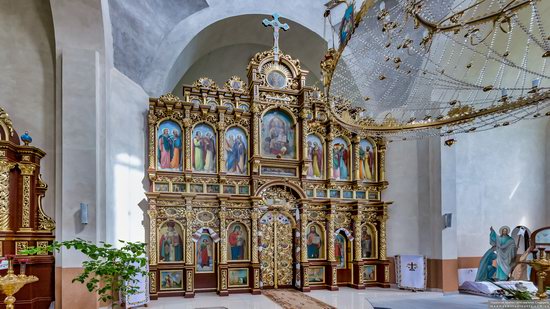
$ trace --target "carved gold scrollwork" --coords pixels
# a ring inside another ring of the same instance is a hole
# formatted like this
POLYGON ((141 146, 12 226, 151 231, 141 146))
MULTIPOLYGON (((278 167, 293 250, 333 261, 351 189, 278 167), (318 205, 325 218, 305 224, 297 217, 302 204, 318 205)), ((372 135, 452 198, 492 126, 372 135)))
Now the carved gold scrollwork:
POLYGON ((10 118, 7 112, 1 107, 0 108, 0 125, 2 125, 2 124, 8 129, 10 136, 12 136, 14 131, 13 126, 12 120, 10 118))
POLYGON ((328 227, 327 238, 328 236, 328 259, 331 263, 336 261, 334 250, 335 243, 334 242, 334 237, 333 232, 334 234, 335 226, 334 222, 335 217, 334 213, 329 213, 331 214, 327 215, 328 227))
POLYGON ((256 268, 255 270, 254 268, 254 288, 260 288, 260 270, 256 268))
POLYGON ((186 291, 188 292, 192 292, 194 287, 193 284, 193 270, 187 270, 187 280, 186 291))
POLYGON ((222 290, 226 290, 227 288, 227 269, 222 269, 221 274, 221 288, 222 290))
POLYGON ((23 176, 23 201, 22 208, 22 229, 30 229, 30 218, 31 196, 31 177, 34 171, 35 166, 31 164, 18 164, 19 167, 23 176))
POLYGON ((150 277, 150 292, 151 294, 155 294, 157 292, 156 285, 156 271, 152 271, 149 273, 150 277))
POLYGON ((44 212, 42 205, 42 200, 43 196, 40 196, 38 200, 38 230, 47 231, 52 231, 54 230, 56 226, 55 221, 44 212))
POLYGON ((10 230, 9 221, 9 200, 10 196, 9 187, 9 178, 10 170, 14 168, 16 164, 4 161, 0 161, 0 230, 5 231, 10 230))
POLYGON ((252 263, 259 263, 258 250, 258 224, 259 214, 256 210, 251 213, 252 227, 252 253, 252 263))
POLYGON ((380 258, 381 260, 385 260, 387 258, 386 254, 387 250, 386 239, 386 224, 387 216, 381 216, 379 217, 380 225, 380 245, 379 252, 380 258))
MULTIPOLYGON (((187 236, 186 243, 186 264, 189 265, 193 265, 194 243, 191 237, 187 236)), ((186 235, 192 235, 193 231, 192 230, 192 224, 194 216, 192 211, 187 211, 186 214, 186 226, 185 224, 186 230, 186 235)))
POLYGON ((362 250, 361 246, 362 232, 361 227, 362 223, 361 220, 362 216, 358 215, 354 215, 356 216, 353 216, 354 238, 354 255, 355 261, 361 261, 362 259, 362 250))
MULTIPOLYGON (((300 231, 301 246, 300 251, 301 249, 301 262, 308 262, 307 251, 307 231, 308 217, 308 213, 304 210, 300 217, 300 221, 301 233, 300 231)), ((304 269, 304 274, 308 273, 304 269)), ((306 281, 303 283, 307 283, 307 279, 306 281)))
POLYGON ((157 229, 156 223, 157 215, 157 211, 153 209, 154 210, 148 210, 148 214, 150 219, 150 228, 149 235, 150 235, 149 242, 149 250, 150 264, 152 265, 156 265, 158 261, 157 260, 157 237, 156 233, 157 229))
POLYGON ((227 264, 227 239, 226 218, 226 211, 220 211, 219 215, 220 221, 221 246, 220 247, 220 263, 223 264, 227 264))
POLYGON ((260 253, 260 262, 262 281, 265 286, 271 286, 276 288, 280 285, 292 285, 292 279, 293 256, 292 247, 293 240, 292 235, 292 227, 288 218, 280 212, 274 211, 265 214, 261 219, 266 221, 260 224, 261 236, 261 244, 262 250, 260 253))

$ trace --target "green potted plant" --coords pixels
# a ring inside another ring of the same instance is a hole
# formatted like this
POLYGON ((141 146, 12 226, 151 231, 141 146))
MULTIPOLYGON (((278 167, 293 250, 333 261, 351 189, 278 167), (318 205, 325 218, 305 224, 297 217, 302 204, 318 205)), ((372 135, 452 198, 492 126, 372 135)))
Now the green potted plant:
POLYGON ((83 262, 83 272, 72 280, 72 282, 84 283, 89 292, 97 293, 99 297, 98 300, 109 304, 114 308, 120 307, 120 294, 127 295, 136 294, 138 291, 136 275, 148 275, 146 268, 147 261, 145 257, 146 253, 145 243, 137 242, 136 243, 119 240, 122 245, 119 249, 110 244, 101 241, 99 245, 79 238, 74 240, 55 242, 46 247, 30 247, 20 252, 20 254, 34 255, 40 253, 58 251, 63 247, 79 251, 89 258, 83 262))

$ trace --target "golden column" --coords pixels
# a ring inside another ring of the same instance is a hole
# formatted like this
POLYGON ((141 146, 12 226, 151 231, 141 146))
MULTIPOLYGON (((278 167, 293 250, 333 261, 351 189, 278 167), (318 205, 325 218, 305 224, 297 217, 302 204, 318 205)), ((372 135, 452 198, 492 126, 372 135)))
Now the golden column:
POLYGON ((149 169, 154 171, 155 167, 156 158, 155 151, 155 143, 157 139, 156 136, 156 132, 155 127, 157 119, 157 118, 154 114, 154 110, 150 109, 148 114, 149 136, 149 169))
POLYGON ((307 250, 307 227, 308 221, 307 204, 303 204, 300 217, 300 238, 301 262, 303 263, 307 263, 308 261, 307 250))
POLYGON ((251 212, 251 258, 253 270, 253 294, 259 294, 260 284, 260 273, 258 245, 258 221, 260 217, 259 200, 253 200, 253 208, 251 212))
POLYGON ((224 113, 220 112, 219 117, 219 122, 217 123, 218 135, 218 146, 219 162, 219 166, 218 170, 222 173, 226 173, 226 161, 224 148, 225 142, 225 131, 226 127, 224 113))
POLYGON ((35 167, 33 164, 21 164, 20 162, 19 166, 21 173, 23 177, 23 194, 22 217, 22 222, 21 226, 20 231, 31 231, 30 222, 31 195, 31 177, 33 174, 35 167))
POLYGON ((258 227, 259 211, 256 207, 257 201, 254 202, 255 205, 253 210, 252 211, 251 215, 252 225, 251 223, 252 229, 251 250, 252 259, 252 263, 259 263, 258 252, 258 227))
POLYGON ((158 261, 157 260, 157 221, 156 223, 157 216, 156 203, 156 199, 150 198, 149 201, 149 210, 148 210, 150 230, 149 235, 150 235, 149 246, 149 251, 150 265, 156 265, 158 261))
POLYGON ((326 140, 326 146, 328 150, 327 152, 327 156, 326 160, 329 179, 333 179, 333 159, 332 161, 333 155, 333 151, 332 142, 334 138, 334 134, 332 132, 327 135, 326 140))
POLYGON ((386 222, 388 218, 387 211, 387 207, 388 206, 384 205, 383 210, 383 215, 378 217, 379 223, 380 221, 380 238, 379 259, 381 260, 385 260, 387 259, 387 255, 386 234, 386 222))
POLYGON ((385 162, 386 146, 386 142, 383 140, 381 140, 378 145, 379 152, 380 156, 379 163, 379 171, 380 175, 379 180, 380 182, 385 181, 385 162))
MULTIPOLYGON (((301 110, 300 117, 302 128, 301 132, 302 138, 302 154, 303 162, 308 159, 308 153, 307 140, 308 130, 307 115, 309 114, 309 110, 305 108, 301 110)), ((302 174, 303 176, 307 176, 307 171, 311 162, 308 163, 310 164, 303 163, 302 166, 302 174)))
POLYGON ((190 106, 185 106, 185 117, 183 121, 183 123, 185 134, 185 165, 184 170, 187 171, 192 171, 191 161, 192 133, 192 125, 191 127, 192 122, 190 118, 190 106))
POLYGON ((355 135, 352 139, 353 159, 353 170, 354 168, 353 176, 353 180, 362 180, 360 179, 359 170, 360 170, 359 165, 359 155, 360 137, 355 135))
MULTIPOLYGON (((219 214, 220 224, 220 236, 221 240, 220 251, 220 264, 227 264, 227 240, 226 219, 226 215, 227 217, 225 206, 223 206, 222 207, 222 209, 219 214)), ((223 202, 222 201, 222 205, 225 203, 223 202)))
POLYGON ((327 227, 328 253, 328 261, 331 262, 336 262, 336 259, 334 251, 335 245, 334 240, 335 212, 334 205, 331 205, 330 213, 327 216, 327 221, 328 229, 327 227))
POLYGON ((360 213, 357 213, 359 214, 353 216, 354 232, 354 256, 355 254, 354 260, 358 262, 362 261, 362 246, 361 242, 362 236, 362 232, 361 228, 362 222, 362 217, 360 213))
POLYGON ((259 172, 260 161, 256 158, 260 156, 260 142, 259 144, 260 139, 259 135, 260 125, 260 112, 259 103, 253 101, 250 110, 252 114, 252 141, 258 141, 253 143, 253 152, 252 156, 253 160, 252 168, 252 172, 257 173, 259 172))
POLYGON ((14 168, 16 164, 9 162, 1 160, 0 163, 0 231, 10 231, 9 220, 9 186, 10 170, 14 168))
POLYGON ((308 266, 307 243, 307 230, 308 220, 307 203, 302 202, 302 206, 300 210, 300 258, 301 264, 300 262, 301 280, 302 284, 301 285, 303 291, 309 291, 309 283, 308 266))

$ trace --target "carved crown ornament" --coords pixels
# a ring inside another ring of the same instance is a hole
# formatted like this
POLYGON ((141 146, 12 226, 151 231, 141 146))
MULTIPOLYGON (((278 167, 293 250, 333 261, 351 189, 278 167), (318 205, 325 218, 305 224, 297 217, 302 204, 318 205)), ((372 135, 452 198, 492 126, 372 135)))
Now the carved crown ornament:
POLYGON ((1 107, 0 108, 0 126, 4 126, 9 131, 9 135, 12 136, 14 131, 13 126, 12 120, 10 118, 7 112, 1 107))

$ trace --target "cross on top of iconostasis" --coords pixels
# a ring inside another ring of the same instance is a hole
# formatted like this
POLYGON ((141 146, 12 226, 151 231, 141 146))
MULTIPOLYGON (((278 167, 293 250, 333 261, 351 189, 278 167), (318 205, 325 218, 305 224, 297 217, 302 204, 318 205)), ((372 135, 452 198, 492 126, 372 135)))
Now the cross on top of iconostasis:
POLYGON ((279 58, 279 30, 281 29, 285 31, 287 31, 289 28, 288 24, 284 23, 281 23, 279 20, 280 15, 278 13, 274 13, 273 15, 272 13, 273 20, 264 19, 262 22, 264 26, 269 27, 273 27, 273 32, 274 44, 273 48, 274 54, 274 62, 278 64, 279 58))

